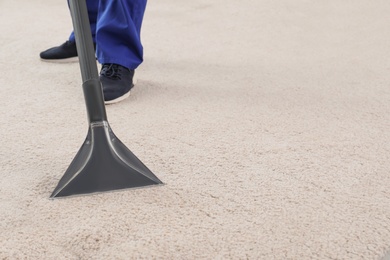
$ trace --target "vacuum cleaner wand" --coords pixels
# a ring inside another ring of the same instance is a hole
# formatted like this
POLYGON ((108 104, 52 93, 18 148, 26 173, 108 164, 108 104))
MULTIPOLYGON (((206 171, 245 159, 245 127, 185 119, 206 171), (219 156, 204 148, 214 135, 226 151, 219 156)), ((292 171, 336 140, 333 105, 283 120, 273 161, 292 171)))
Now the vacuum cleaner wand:
POLYGON ((163 184, 120 140, 116 137, 108 124, 101 84, 99 79, 88 16, 87 8, 85 0, 71 0, 69 1, 77 48, 83 85, 83 90, 87 111, 89 127, 86 139, 65 173, 52 193, 51 198, 110 191, 115 190, 163 184))

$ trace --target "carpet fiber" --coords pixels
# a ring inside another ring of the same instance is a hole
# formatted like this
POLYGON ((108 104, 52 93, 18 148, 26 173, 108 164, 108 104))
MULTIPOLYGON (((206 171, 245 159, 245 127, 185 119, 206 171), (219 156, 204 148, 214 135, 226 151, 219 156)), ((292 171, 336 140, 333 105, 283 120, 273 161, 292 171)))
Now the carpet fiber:
POLYGON ((86 137, 88 125, 78 63, 56 64, 39 61, 39 51, 64 43, 73 27, 65 0, 39 0, 23 1, 1 0, 0 5, 0 49, 2 117, 0 155, 0 259, 323 259, 383 259, 390 249, 390 58, 389 1, 289 0, 149 1, 142 34, 146 61, 136 70, 138 81, 129 98, 118 104, 107 106, 108 119, 114 132, 125 145, 167 185, 163 186, 52 200, 48 199, 86 137))

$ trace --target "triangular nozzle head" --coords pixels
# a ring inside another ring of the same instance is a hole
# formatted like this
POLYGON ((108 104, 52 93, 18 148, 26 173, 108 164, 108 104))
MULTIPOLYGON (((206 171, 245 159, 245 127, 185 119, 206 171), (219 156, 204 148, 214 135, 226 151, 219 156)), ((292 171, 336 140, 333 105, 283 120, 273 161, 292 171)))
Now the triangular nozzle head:
POLYGON ((52 198, 94 193, 116 190, 163 184, 119 139, 114 135, 107 121, 95 122, 91 123, 86 140, 83 144, 65 173, 50 197, 52 198))

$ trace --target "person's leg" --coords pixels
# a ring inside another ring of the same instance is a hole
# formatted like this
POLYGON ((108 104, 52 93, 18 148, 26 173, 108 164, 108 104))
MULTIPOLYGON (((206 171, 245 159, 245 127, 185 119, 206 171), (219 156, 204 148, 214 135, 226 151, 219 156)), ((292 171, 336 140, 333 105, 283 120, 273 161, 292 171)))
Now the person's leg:
POLYGON ((146 6, 146 0, 100 0, 96 32, 97 55, 98 61, 102 64, 118 64, 129 69, 135 69, 143 62, 143 47, 141 43, 140 32, 143 18, 146 6))
MULTIPOLYGON (((96 28, 98 12, 99 1, 97 0, 86 0, 87 7, 89 19, 91 30, 92 36, 93 38, 93 42, 95 42, 96 28)), ((69 41, 71 42, 75 42, 75 39, 74 32, 72 31, 69 37, 69 41)), ((69 4, 69 0, 68 1, 68 6, 69 4)))
POLYGON ((143 61, 143 47, 141 43, 140 33, 147 0, 100 0, 96 31, 97 59, 103 65, 100 74, 100 80, 102 84, 105 103, 109 104, 118 102, 128 97, 131 89, 134 85, 133 81, 134 71, 143 61))

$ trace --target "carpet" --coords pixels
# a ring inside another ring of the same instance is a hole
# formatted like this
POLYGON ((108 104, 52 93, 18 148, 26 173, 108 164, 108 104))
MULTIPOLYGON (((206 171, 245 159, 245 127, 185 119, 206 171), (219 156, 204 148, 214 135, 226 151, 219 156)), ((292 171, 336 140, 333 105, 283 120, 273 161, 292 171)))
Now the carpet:
POLYGON ((138 82, 126 101, 106 107, 109 122, 116 135, 145 165, 164 182, 164 186, 50 200, 49 197, 86 137, 88 125, 78 63, 58 64, 39 61, 39 52, 64 42, 73 28, 65 0, 44 0, 21 1, 1 0, 0 5, 0 52, 2 116, 0 155, 0 259, 385 259, 390 249, 390 60, 389 1, 284 0, 148 1, 142 33, 146 61, 136 71, 138 82))

